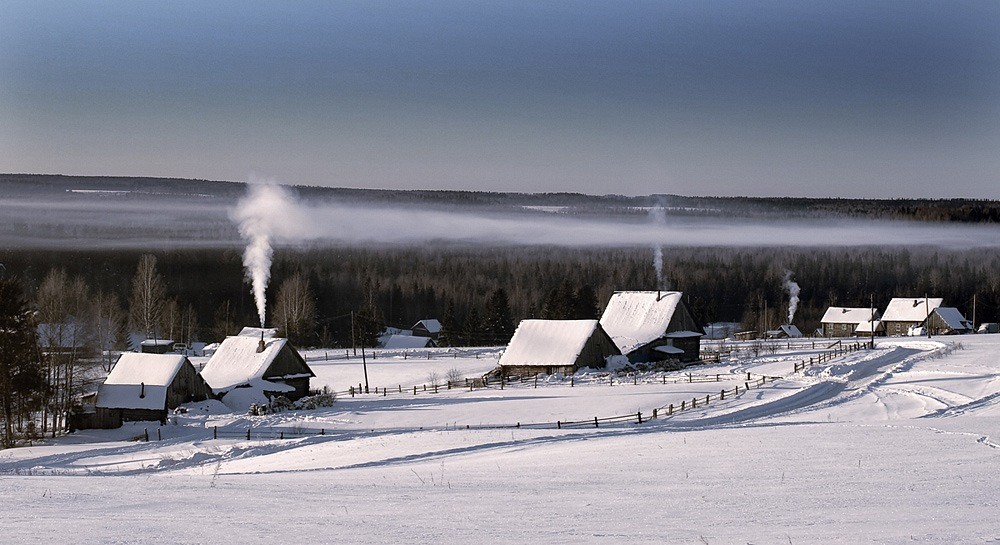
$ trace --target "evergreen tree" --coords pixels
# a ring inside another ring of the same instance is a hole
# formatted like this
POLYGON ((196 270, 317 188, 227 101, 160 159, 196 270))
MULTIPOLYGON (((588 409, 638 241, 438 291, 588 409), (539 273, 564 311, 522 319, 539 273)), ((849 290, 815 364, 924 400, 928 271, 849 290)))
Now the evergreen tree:
POLYGON ((575 291, 573 302, 573 319, 599 319, 600 315, 597 296, 593 288, 590 284, 585 284, 575 291))
POLYGON ((491 295, 488 300, 484 327, 486 336, 488 341, 494 344, 506 344, 510 339, 513 334, 513 322, 509 305, 509 299, 506 291, 502 288, 498 288, 491 295))
POLYGON ((468 346, 479 346, 483 341, 483 325, 481 316, 477 308, 473 306, 466 317, 463 327, 463 345, 468 346))
POLYGON ((4 424, 3 429, 2 446, 6 448, 14 446, 15 440, 14 419, 20 415, 31 414, 40 407, 48 389, 37 345, 37 331, 31 312, 17 283, 12 279, 0 277, 0 408, 4 424))
POLYGON ((438 337, 438 342, 439 346, 457 346, 459 342, 458 334, 459 329, 455 314, 455 303, 450 299, 445 314, 441 320, 442 328, 438 337))

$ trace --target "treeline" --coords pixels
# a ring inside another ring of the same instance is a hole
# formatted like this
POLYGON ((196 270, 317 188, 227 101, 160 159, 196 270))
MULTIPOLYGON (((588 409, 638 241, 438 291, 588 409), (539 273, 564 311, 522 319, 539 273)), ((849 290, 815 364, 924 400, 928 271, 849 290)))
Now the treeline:
MULTIPOLYGON (((279 251, 275 256, 268 296, 268 325, 291 330, 299 345, 349 346, 354 342, 372 343, 376 334, 386 326, 408 328, 422 318, 438 318, 445 326, 451 344, 503 344, 511 333, 497 316, 507 314, 512 325, 525 318, 596 318, 614 290, 681 289, 696 318, 705 323, 716 321, 740 322, 750 331, 786 323, 788 299, 783 280, 787 269, 801 288, 799 308, 793 321, 804 333, 814 330, 827 306, 867 306, 872 295, 876 306, 883 308, 893 296, 940 296, 972 318, 974 295, 978 321, 997 321, 1000 301, 1000 252, 993 250, 955 251, 936 249, 802 249, 664 248, 663 286, 658 286, 650 248, 576 249, 541 247, 474 248, 454 246, 427 247, 339 248, 279 251)), ((155 335, 187 341, 216 341, 246 325, 258 325, 256 309, 243 273, 239 251, 187 250, 156 252, 156 270, 163 280, 167 310, 155 335)), ((88 291, 118 300, 123 312, 133 306, 132 286, 143 253, 123 251, 65 251, 44 253, 7 251, 0 253, 0 263, 35 295, 50 271, 58 270, 83 283, 88 291)))

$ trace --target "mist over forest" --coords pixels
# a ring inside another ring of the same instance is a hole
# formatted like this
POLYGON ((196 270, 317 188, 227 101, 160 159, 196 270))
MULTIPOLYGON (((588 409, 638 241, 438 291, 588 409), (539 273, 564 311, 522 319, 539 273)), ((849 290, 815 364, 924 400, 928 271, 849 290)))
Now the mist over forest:
MULTIPOLYGON (((349 345, 351 312, 365 312, 375 326, 408 327, 424 317, 450 321, 453 344, 504 343, 510 338, 483 325, 498 289, 508 297, 511 318, 594 318, 614 290, 665 288, 682 291, 701 322, 732 321, 750 330, 784 323, 788 303, 782 280, 788 270, 802 289, 794 321, 804 333, 813 331, 827 306, 884 306, 891 297, 933 295, 972 317, 974 295, 978 322, 999 320, 1000 304, 1000 237, 997 230, 998 204, 992 201, 869 201, 806 199, 746 199, 664 196, 631 197, 566 194, 510 194, 442 191, 383 191, 297 187, 290 217, 278 218, 288 231, 276 241, 269 296, 297 272, 308 281, 316 303, 316 326, 307 334, 309 344, 349 345), (657 247, 663 251, 663 279, 658 281, 653 260, 657 247)), ((232 218, 235 205, 246 192, 245 184, 191 180, 0 175, 0 266, 5 274, 21 278, 31 294, 53 269, 83 280, 91 291, 112 293, 127 308, 131 280, 142 254, 154 253, 170 298, 193 315, 193 338, 216 341, 227 328, 255 324, 257 314, 242 264, 243 243, 232 218)))

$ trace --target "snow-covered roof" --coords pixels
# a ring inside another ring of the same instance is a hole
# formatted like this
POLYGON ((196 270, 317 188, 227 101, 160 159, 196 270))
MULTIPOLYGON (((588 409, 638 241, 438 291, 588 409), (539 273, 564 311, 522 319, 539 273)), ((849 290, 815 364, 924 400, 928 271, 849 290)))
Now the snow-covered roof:
POLYGON ((666 345, 662 345, 655 348, 653 350, 663 353, 673 355, 682 355, 685 353, 684 350, 673 346, 666 345))
POLYGON ((123 353, 105 381, 99 388, 96 406, 104 408, 147 409, 165 409, 167 388, 187 360, 184 356, 167 354, 133 353, 123 353))
POLYGON ((438 319, 425 319, 417 322, 411 329, 416 329, 421 326, 429 332, 433 334, 440 333, 442 326, 438 319))
POLYGON ((781 337, 798 338, 802 337, 802 333, 795 325, 785 324, 786 325, 781 325, 776 329, 767 331, 766 334, 769 337, 781 337))
POLYGON ((221 343, 200 374, 216 394, 241 385, 259 386, 268 391, 280 391, 281 387, 274 387, 275 383, 263 380, 264 374, 287 342, 285 338, 265 338, 265 349, 261 352, 257 352, 260 337, 230 336, 221 343))
POLYGON ((855 330, 855 333, 860 334, 870 334, 874 331, 876 332, 880 331, 883 327, 881 321, 875 320, 874 322, 870 321, 865 321, 858 324, 855 330))
POLYGON ((170 346, 176 343, 171 339, 146 339, 140 342, 140 346, 170 346))
POLYGON ((244 327, 238 334, 237 336, 252 337, 259 340, 261 336, 262 331, 265 338, 273 338, 277 337, 277 328, 244 327))
POLYGON ((613 294, 600 320, 601 325, 624 355, 648 343, 663 337, 681 300, 682 293, 674 291, 621 291, 613 294))
POLYGON ((383 348, 392 349, 426 348, 433 340, 427 337, 405 335, 397 335, 390 335, 383 343, 383 348))
POLYGON ((600 323, 596 320, 543 320, 531 319, 520 322, 507 348, 499 360, 499 365, 534 365, 543 366, 575 364, 581 352, 600 323))
MULTIPOLYGON (((835 307, 831 306, 827 310, 821 320, 821 323, 842 324, 840 323, 857 324, 871 320, 873 312, 871 308, 843 307, 835 307)), ((874 315, 878 317, 877 310, 874 315)))
POLYGON ((954 330, 963 330, 972 328, 971 322, 966 319, 957 308, 951 307, 939 307, 931 311, 937 314, 947 325, 950 328, 954 330))
POLYGON ((882 321, 886 322, 890 321, 899 322, 923 322, 932 310, 940 306, 943 302, 943 298, 893 298, 890 302, 882 316, 882 321))

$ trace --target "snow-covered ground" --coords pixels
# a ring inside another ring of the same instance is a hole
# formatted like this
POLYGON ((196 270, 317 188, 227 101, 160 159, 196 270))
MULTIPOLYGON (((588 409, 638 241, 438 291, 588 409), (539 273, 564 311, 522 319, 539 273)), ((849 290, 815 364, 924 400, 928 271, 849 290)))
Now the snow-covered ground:
MULTIPOLYGON (((1000 543, 1000 335, 880 340, 875 350, 861 350, 793 374, 794 364, 826 351, 806 344, 762 355, 673 373, 614 378, 598 372, 485 388, 422 389, 435 376, 443 383, 450 372, 476 378, 495 366, 498 351, 384 353, 366 361, 370 395, 339 395, 334 407, 253 417, 230 412, 218 402, 199 403, 161 428, 155 423, 131 424, 119 430, 81 432, 37 446, 0 451, 0 490, 8 506, 0 523, 5 542, 185 543, 364 542, 440 542, 843 543, 1000 543), (560 423, 641 413, 644 418, 569 428, 560 423), (664 408, 709 395, 712 403, 667 416, 664 408), (785 377, 746 391, 761 375, 785 377), (740 386, 740 394, 719 401, 718 392, 740 386), (269 433, 287 433, 289 439, 269 439, 269 433), (152 441, 134 441, 146 431, 152 441)), ((342 391, 365 380, 360 358, 312 361, 327 354, 308 352, 316 377, 312 385, 342 391)))

